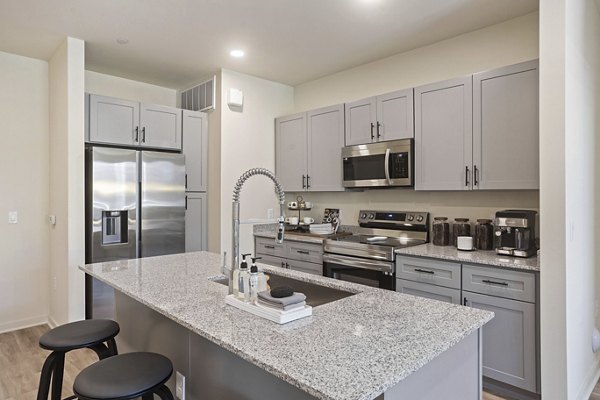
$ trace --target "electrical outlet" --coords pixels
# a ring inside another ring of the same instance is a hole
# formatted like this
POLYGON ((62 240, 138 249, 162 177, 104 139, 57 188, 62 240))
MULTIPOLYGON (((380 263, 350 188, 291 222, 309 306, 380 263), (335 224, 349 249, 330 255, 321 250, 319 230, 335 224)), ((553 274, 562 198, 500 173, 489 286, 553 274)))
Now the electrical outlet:
POLYGON ((16 211, 9 211, 8 216, 8 223, 11 224, 17 224, 18 222, 18 212, 16 211))
POLYGON ((185 400, 185 376, 178 371, 176 373, 176 398, 177 398, 181 400, 185 400))
POLYGON ((274 212, 273 208, 268 208, 267 213, 267 219, 271 220, 274 219, 274 212))

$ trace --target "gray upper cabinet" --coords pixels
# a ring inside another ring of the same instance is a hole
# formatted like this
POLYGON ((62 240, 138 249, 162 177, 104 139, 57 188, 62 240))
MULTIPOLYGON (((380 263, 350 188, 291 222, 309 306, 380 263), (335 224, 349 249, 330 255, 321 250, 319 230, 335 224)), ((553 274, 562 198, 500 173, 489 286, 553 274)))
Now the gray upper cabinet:
POLYGON ((208 135, 207 114, 200 112, 183 110, 182 132, 183 136, 183 152, 186 158, 186 191, 197 192, 205 192, 207 188, 208 148, 208 135))
POLYGON ((185 252, 196 251, 203 251, 207 250, 207 193, 186 193, 185 233, 185 252))
POLYGON ((108 97, 93 95, 89 95, 89 135, 88 139, 90 142, 116 144, 131 146, 138 145, 140 140, 139 131, 139 109, 140 103, 108 97))
POLYGON ((307 112, 307 119, 308 149, 307 189, 314 191, 343 191, 342 180, 342 172, 341 151, 344 144, 344 105, 337 105, 307 112))
POLYGON ((353 145, 408 138, 413 138, 414 134, 413 99, 413 89, 411 88, 353 102, 345 104, 346 120, 345 145, 353 145))
POLYGON ((182 126, 181 122, 182 114, 182 110, 177 108, 157 105, 151 105, 142 103, 140 107, 141 145, 154 148, 173 149, 181 150, 181 130, 182 126))
POLYGON ((276 167, 276 174, 280 182, 286 191, 303 191, 306 187, 307 155, 306 132, 306 113, 299 114, 275 119, 276 167))
POLYGON ((415 88, 415 190, 471 190, 472 142, 472 76, 462 78, 454 79, 415 88))
POLYGON ((181 110, 176 108, 157 105, 151 105, 120 99, 90 94, 88 104, 89 124, 87 141, 94 143, 99 143, 130 146, 137 146, 162 149, 181 150, 181 110))
POLYGON ((341 164, 341 151, 344 139, 344 105, 338 105, 275 119, 276 163, 276 174, 286 191, 343 191, 341 164))
POLYGON ((360 100, 345 104, 346 131, 345 132, 345 145, 347 146, 360 144, 371 143, 375 141, 375 124, 377 116, 376 109, 376 97, 360 100))
POLYGON ((474 183, 478 189, 539 189, 539 162, 538 61, 535 60, 476 74, 473 78, 473 155, 474 183))

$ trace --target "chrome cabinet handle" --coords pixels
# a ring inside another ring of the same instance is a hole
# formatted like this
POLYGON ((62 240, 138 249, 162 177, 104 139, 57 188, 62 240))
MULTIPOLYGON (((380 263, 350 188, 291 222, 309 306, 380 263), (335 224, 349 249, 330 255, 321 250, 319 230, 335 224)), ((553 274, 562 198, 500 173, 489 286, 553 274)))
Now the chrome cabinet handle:
POLYGON ((310 179, 309 175, 306 175, 306 189, 309 189, 310 188, 310 184, 309 179, 310 179))
POLYGON ((306 188, 305 179, 306 179, 304 174, 303 176, 302 174, 302 188, 304 189, 306 188))
POLYGON ((145 127, 142 127, 142 143, 145 143, 145 127))
POLYGON ((373 134, 374 126, 374 125, 371 121, 370 126, 370 130, 371 140, 375 139, 374 138, 374 132, 373 134))
POLYGON ((271 249, 275 249, 275 246, 271 245, 264 245, 265 248, 271 249))
POLYGON ((377 138, 380 138, 381 137, 380 130, 381 124, 378 120, 377 123, 377 138))
POLYGON ((469 187, 469 171, 470 171, 468 166, 466 166, 465 169, 465 186, 469 187))
POLYGON ((430 274, 435 274, 435 272, 430 270, 425 270, 417 268, 416 267, 415 271, 418 272, 430 274))
POLYGON ((479 170, 475 164, 474 169, 474 186, 478 186, 479 182, 478 176, 479 174, 479 170))
POLYGON ((510 285, 506 282, 500 282, 488 280, 485 279, 481 281, 484 283, 494 285, 506 286, 510 285))
POLYGON ((287 269, 288 268, 289 270, 290 267, 288 263, 286 262, 285 264, 287 269))
POLYGON ((297 250, 297 253, 301 254, 305 254, 307 255, 311 253, 309 251, 301 250, 297 250))
POLYGON ((467 299, 465 296, 463 300, 463 305, 466 306, 467 306, 467 299))
POLYGON ((185 196, 185 210, 189 209, 188 208, 188 196, 185 196))
POLYGON ((135 140, 133 141, 138 142, 139 140, 139 128, 137 125, 135 128, 135 140))

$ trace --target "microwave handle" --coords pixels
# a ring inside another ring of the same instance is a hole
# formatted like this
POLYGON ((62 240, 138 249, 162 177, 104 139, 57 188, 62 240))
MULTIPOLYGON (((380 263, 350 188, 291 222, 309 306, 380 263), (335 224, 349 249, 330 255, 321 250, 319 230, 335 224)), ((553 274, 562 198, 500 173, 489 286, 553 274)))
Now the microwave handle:
POLYGON ((384 168, 385 172, 385 176, 387 180, 388 184, 392 184, 389 171, 389 165, 390 149, 388 149, 390 148, 386 149, 385 158, 385 164, 384 168))

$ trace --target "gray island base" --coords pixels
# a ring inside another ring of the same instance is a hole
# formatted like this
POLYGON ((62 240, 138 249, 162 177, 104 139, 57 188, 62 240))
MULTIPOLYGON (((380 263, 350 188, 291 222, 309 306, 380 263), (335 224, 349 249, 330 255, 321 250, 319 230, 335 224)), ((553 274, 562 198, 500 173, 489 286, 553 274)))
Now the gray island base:
MULTIPOLYGON (((115 289, 115 318, 122 327, 117 339, 120 352, 151 351, 163 354, 172 360, 176 371, 185 376, 185 399, 190 400, 219 399, 321 399, 344 400, 395 399, 440 399, 473 400, 481 398, 481 327, 493 317, 493 313, 288 270, 262 266, 264 271, 355 293, 349 297, 315 307, 313 316, 284 325, 279 325, 226 305, 223 300, 228 288, 212 280, 220 274, 221 257, 214 253, 198 252, 183 254, 87 265, 81 270, 115 289)), ((175 375, 168 384, 176 394, 175 375)))

